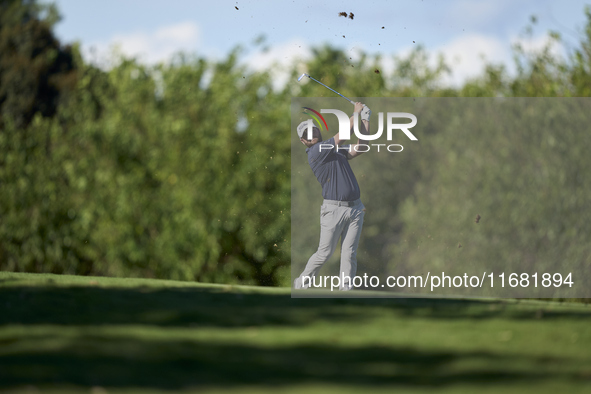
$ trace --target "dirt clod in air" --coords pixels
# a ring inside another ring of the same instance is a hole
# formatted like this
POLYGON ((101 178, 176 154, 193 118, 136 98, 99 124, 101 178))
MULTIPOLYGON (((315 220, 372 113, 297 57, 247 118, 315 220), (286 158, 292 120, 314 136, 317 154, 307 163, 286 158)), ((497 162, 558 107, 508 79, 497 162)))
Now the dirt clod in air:
POLYGON ((482 217, 478 214, 477 214, 475 219, 475 223, 479 223, 479 222, 481 218, 482 217))
POLYGON ((374 71, 377 75, 378 73, 379 75, 380 71, 379 69, 375 69, 374 71))
POLYGON ((345 35, 341 36, 344 38, 345 38, 345 35))
POLYGON ((341 12, 340 11, 339 16, 348 17, 348 13, 346 12, 341 12))
POLYGON ((349 19, 353 20, 354 18, 354 14, 351 12, 349 15, 349 19))
POLYGON ((384 27, 383 25, 381 29, 385 29, 385 25, 384 27))

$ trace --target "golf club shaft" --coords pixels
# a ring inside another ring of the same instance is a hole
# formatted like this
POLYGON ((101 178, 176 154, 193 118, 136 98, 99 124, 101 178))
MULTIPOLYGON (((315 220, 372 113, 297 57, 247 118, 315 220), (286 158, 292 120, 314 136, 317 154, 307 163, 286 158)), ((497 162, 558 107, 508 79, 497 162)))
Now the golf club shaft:
POLYGON ((309 78, 320 84, 330 90, 342 97, 354 105, 355 103, 355 102, 341 94, 335 90, 329 87, 321 82, 310 76, 306 74, 308 77, 309 78))

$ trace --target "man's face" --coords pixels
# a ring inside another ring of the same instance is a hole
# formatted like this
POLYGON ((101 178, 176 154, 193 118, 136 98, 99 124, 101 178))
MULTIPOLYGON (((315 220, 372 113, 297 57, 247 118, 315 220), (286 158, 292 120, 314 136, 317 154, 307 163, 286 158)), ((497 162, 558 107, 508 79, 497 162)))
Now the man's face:
MULTIPOLYGON (((300 140, 305 146, 310 147, 321 141, 322 141, 322 136, 320 131, 317 127, 313 127, 312 132, 313 130, 313 137, 310 141, 305 138, 301 138, 300 140)), ((307 137, 307 133, 304 133, 304 137, 307 137)))

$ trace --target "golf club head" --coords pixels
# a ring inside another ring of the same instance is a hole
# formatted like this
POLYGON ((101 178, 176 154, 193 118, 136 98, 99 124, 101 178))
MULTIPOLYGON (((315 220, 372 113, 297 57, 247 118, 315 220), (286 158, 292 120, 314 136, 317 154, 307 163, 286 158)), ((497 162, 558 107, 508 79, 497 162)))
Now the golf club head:
POLYGON ((304 73, 298 78, 297 82, 298 81, 299 83, 304 76, 308 76, 308 74, 304 73))

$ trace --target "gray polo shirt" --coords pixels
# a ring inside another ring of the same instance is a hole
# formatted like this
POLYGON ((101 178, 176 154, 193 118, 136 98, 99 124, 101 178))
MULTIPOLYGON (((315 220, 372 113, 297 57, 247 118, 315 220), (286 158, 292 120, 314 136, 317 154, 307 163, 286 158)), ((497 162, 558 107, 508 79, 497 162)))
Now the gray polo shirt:
POLYGON ((349 164, 347 157, 349 150, 349 145, 336 146, 333 138, 316 144, 311 147, 306 149, 309 164, 314 174, 322 186, 322 194, 324 199, 343 201, 353 201, 360 198, 360 190, 355 176, 349 164), (331 149, 330 145, 334 146, 331 149))

